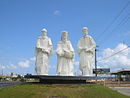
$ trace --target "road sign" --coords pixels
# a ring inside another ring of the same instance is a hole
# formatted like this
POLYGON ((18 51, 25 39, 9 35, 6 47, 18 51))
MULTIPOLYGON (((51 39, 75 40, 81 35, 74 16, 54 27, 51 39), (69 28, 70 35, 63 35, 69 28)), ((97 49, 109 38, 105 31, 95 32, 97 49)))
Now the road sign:
POLYGON ((93 73, 94 75, 97 71, 97 74, 105 74, 110 72, 110 68, 99 68, 96 70, 97 69, 93 69, 93 73))

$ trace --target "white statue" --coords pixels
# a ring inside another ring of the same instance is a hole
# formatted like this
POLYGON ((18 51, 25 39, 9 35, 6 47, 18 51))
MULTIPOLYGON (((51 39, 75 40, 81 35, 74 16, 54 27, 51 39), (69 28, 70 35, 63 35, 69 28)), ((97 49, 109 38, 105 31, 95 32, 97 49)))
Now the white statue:
POLYGON ((48 37, 47 36, 47 30, 46 29, 42 29, 42 35, 39 37, 38 38, 36 44, 35 50, 36 62, 36 68, 35 69, 37 74, 40 75, 48 75, 48 66, 49 58, 52 54, 52 43, 50 38, 48 37))
POLYGON ((95 53, 96 43, 95 42, 89 34, 88 36, 88 28, 87 27, 83 27, 82 31, 84 34, 84 36, 78 41, 77 50, 80 57, 79 67, 81 71, 83 76, 92 76, 93 74, 93 64, 92 60, 93 60, 95 54, 93 53, 95 53))
POLYGON ((73 62, 74 54, 74 50, 72 46, 70 41, 68 39, 68 32, 64 31, 65 32, 62 32, 61 42, 60 40, 59 43, 58 42, 56 51, 57 55, 57 75, 66 76, 73 76, 73 62))

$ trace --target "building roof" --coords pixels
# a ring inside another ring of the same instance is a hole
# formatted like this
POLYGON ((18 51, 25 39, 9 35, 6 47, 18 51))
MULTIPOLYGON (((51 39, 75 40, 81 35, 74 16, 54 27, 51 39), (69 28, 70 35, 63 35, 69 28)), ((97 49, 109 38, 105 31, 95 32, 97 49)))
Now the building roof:
POLYGON ((116 72, 110 72, 110 74, 115 74, 113 75, 118 74, 122 74, 123 75, 130 74, 130 68, 123 68, 123 69, 115 71, 116 72))

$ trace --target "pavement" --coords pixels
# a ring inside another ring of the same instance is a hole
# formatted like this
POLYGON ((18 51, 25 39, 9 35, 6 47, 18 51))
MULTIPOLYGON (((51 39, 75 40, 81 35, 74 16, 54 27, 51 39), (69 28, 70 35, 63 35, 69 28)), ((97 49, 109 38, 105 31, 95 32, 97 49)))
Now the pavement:
POLYGON ((127 96, 130 96, 130 87, 110 87, 114 90, 117 90, 118 92, 127 96))
POLYGON ((17 81, 8 81, 4 82, 0 82, 0 88, 4 88, 9 86, 18 85, 16 84, 21 84, 23 82, 17 81))

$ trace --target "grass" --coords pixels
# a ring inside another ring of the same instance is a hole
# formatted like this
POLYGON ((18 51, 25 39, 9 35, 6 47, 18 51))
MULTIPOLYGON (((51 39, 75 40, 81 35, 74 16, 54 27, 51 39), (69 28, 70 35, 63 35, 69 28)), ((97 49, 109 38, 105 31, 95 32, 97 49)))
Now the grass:
POLYGON ((14 86, 13 86, 1 89, 0 90, 0 98, 130 98, 130 97, 126 96, 121 94, 116 91, 114 91, 111 89, 107 87, 100 85, 95 85, 97 84, 91 85, 84 85, 86 84, 78 85, 51 85, 35 84, 22 84, 14 86), (50 97, 52 96, 58 96, 56 97, 50 97), (57 97, 60 96, 62 97, 57 97))

